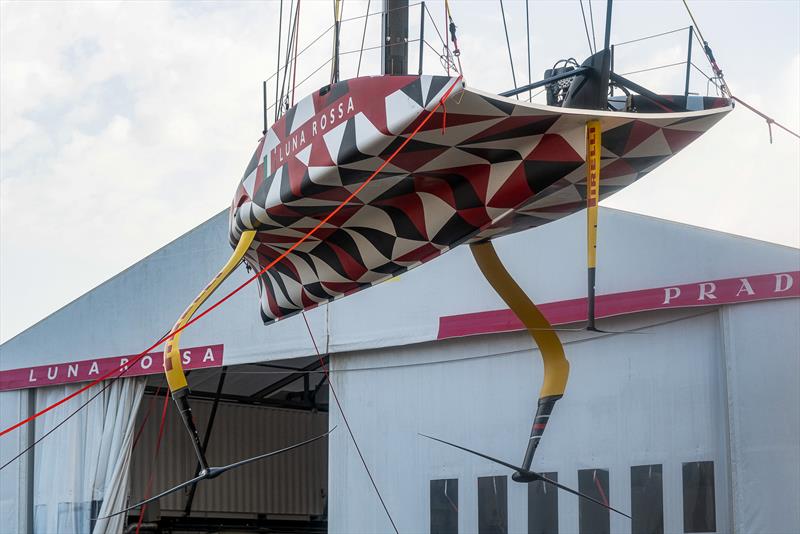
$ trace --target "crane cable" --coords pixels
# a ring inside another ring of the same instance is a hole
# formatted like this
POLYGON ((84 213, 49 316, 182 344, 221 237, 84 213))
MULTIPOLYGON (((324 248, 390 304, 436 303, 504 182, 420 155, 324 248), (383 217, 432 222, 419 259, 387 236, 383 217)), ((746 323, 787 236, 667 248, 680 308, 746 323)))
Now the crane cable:
POLYGON ((592 46, 592 41, 589 32, 588 25, 584 8, 583 4, 583 0, 579 0, 583 21, 586 35, 589 49, 591 55, 593 55, 595 52, 592 46))
POLYGON ((280 69, 280 62, 282 39, 282 30, 283 8, 283 0, 280 0, 280 9, 278 20, 279 20, 278 37, 277 63, 275 77, 275 102, 274 117, 273 121, 277 121, 279 116, 278 112, 279 108, 279 91, 280 69))
POLYGON ((593 48, 595 53, 597 52, 595 24, 593 18, 592 0, 587 0, 589 8, 590 19, 592 31, 592 36, 593 48))
POLYGON ((332 54, 330 83, 332 84, 339 81, 339 57, 340 35, 342 16, 344 0, 334 0, 333 4, 334 10, 334 38, 332 54))
MULTIPOLYGON (((516 80, 515 71, 513 61, 512 51, 511 49, 504 8, 503 0, 499 0, 501 11, 507 47, 511 68, 512 79, 515 90, 518 86, 516 80)), ((519 99, 518 94, 515 98, 519 99)))
POLYGON ((329 371, 322 357, 305 312, 303 310, 302 315, 317 357, 329 386, 330 391, 333 397, 347 429, 356 449, 358 455, 363 465, 378 498, 396 534, 399 534, 399 531, 373 476, 363 455, 343 409, 330 377, 329 371))
MULTIPOLYGON (((366 15, 364 18, 364 25, 362 33, 361 45, 359 50, 359 54, 357 70, 356 77, 359 77, 362 60, 363 53, 364 49, 365 38, 367 29, 367 25, 369 18, 370 12, 369 14, 371 0, 368 0, 366 8, 366 15)), ((422 44, 419 45, 422 46, 422 44)))
MULTIPOLYGON (((460 58, 461 55, 456 34, 457 27, 454 23, 448 0, 445 0, 445 5, 446 19, 445 21, 447 29, 445 31, 446 35, 449 28, 449 37, 448 41, 452 39, 454 49, 452 54, 456 59, 458 63, 458 70, 459 74, 463 75, 463 71, 460 58)), ((449 41, 447 47, 449 55, 449 41)), ((449 71, 449 61, 448 63, 448 73, 449 71)))
POLYGON ((722 71, 717 64, 708 42, 704 37, 700 28, 686 0, 682 0, 683 5, 684 5, 691 20, 697 32, 698 39, 703 48, 703 50, 715 75, 720 79, 722 85, 721 90, 731 96, 732 96, 728 87, 724 79, 724 76, 722 71))
MULTIPOLYGON (((159 427, 153 456, 151 460, 151 464, 144 495, 144 500, 149 499, 152 490, 152 486, 155 474, 155 470, 165 429, 167 412, 170 402, 170 393, 168 388, 166 388, 159 427)), ((147 504, 143 504, 140 510, 136 527, 135 534, 139 534, 142 524, 147 506, 147 504)))
POLYGON ((300 0, 298 0, 297 5, 297 14, 295 20, 295 30, 294 53, 293 63, 292 86, 291 106, 293 107, 295 102, 296 82, 297 64, 297 60, 299 44, 299 28, 300 6, 300 0))
MULTIPOLYGON (((532 85, 531 58, 531 38, 530 27, 529 4, 529 0, 525 0, 526 24, 527 52, 528 85, 532 85)), ((528 102, 532 101, 532 91, 528 90, 529 96, 528 102)))

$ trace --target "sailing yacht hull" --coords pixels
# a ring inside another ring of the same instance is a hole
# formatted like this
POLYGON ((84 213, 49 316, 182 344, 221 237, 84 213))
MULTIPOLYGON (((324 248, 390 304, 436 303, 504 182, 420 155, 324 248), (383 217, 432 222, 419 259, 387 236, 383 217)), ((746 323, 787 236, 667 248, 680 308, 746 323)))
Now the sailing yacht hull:
POLYGON ((539 226, 580 210, 586 205, 585 124, 593 118, 602 121, 601 199, 634 182, 690 144, 732 109, 726 99, 702 98, 702 110, 677 113, 622 113, 548 107, 477 91, 452 78, 441 76, 378 76, 343 81, 311 94, 285 113, 262 138, 237 189, 231 209, 230 240, 235 245, 244 230, 258 230, 245 259, 257 272, 295 243, 352 194, 410 136, 408 143, 340 212, 260 279, 262 319, 267 323, 379 283, 434 258, 461 243, 485 240, 539 226), (457 86, 415 136, 413 132, 456 82, 457 86))

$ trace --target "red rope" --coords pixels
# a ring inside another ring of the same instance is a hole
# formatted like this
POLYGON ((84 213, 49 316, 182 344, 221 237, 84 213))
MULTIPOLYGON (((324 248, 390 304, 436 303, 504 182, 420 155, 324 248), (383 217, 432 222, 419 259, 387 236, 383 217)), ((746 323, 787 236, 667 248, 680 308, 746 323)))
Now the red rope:
POLYGON ((354 198, 383 170, 423 127, 449 96, 463 77, 459 75, 437 104, 419 124, 415 129, 398 147, 365 181, 329 214, 293 245, 282 253, 278 257, 218 301, 186 323, 183 327, 176 329, 165 335, 130 361, 109 372, 64 398, 0 432, 0 437, 24 425, 46 413, 120 371, 120 376, 152 350, 161 344, 167 338, 184 330, 211 312, 270 269, 316 233, 318 229, 324 225, 340 211, 354 198))
POLYGON ((146 412, 144 416, 141 424, 134 439, 131 450, 134 451, 140 438, 154 406, 156 399, 160 393, 160 386, 155 394, 151 398, 146 412))
MULTIPOLYGON (((143 500, 147 500, 150 496, 155 470, 155 468, 165 427, 165 423, 168 405, 169 405, 169 390, 167 389, 165 394, 161 417, 154 455, 151 464, 150 472, 143 500)), ((139 534, 147 504, 142 505, 137 523, 136 534, 139 534)))
POLYGON ((593 479, 602 501, 606 507, 609 507, 609 503, 602 485, 596 475, 596 469, 593 473, 593 479))

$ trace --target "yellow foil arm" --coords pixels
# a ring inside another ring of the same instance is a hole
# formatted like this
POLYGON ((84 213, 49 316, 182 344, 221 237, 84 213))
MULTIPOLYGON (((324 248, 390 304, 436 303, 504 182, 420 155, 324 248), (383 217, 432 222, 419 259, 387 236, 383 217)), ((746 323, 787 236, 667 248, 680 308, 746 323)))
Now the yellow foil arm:
POLYGON ((481 271, 498 294, 523 323, 540 350, 544 365, 544 376, 539 398, 563 395, 569 375, 569 363, 566 358, 562 344, 549 322, 526 294, 513 279, 501 262, 491 242, 487 241, 470 245, 471 251, 481 271))
POLYGON ((168 384, 173 395, 187 387, 188 385, 182 366, 179 345, 181 333, 180 329, 184 327, 199 308, 214 292, 225 279, 234 271, 245 255, 254 239, 256 231, 250 230, 242 233, 240 240, 228 261, 215 277, 199 294, 186 309, 172 329, 173 335, 166 341, 163 364, 168 384))

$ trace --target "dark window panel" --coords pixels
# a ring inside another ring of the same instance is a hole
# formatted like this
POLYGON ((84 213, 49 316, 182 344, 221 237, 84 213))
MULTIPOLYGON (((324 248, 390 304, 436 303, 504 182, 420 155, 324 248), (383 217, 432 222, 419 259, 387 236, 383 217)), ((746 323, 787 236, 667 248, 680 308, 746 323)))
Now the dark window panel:
POLYGON ((430 480, 430 534, 458 534, 458 479, 430 480))
POLYGON ((631 498, 632 534, 664 534, 662 464, 631 466, 631 498))
MULTIPOLYGON (((558 534, 558 491, 555 487, 540 480, 528 483, 528 534, 558 534)), ((558 474, 554 472, 542 473, 546 477, 554 481, 558 482, 558 474)))
MULTIPOLYGON (((608 509, 585 499, 579 499, 579 534, 610 534, 610 517, 608 509)), ((609 486, 609 471, 604 469, 586 469, 578 471, 579 485, 579 491, 600 501, 608 504, 609 486)))
POLYGON ((495 476, 478 478, 478 534, 504 534, 508 532, 507 495, 507 476, 495 476))
POLYGON ((700 461, 683 463, 683 493, 684 533, 716 532, 714 463, 712 461, 700 461))

